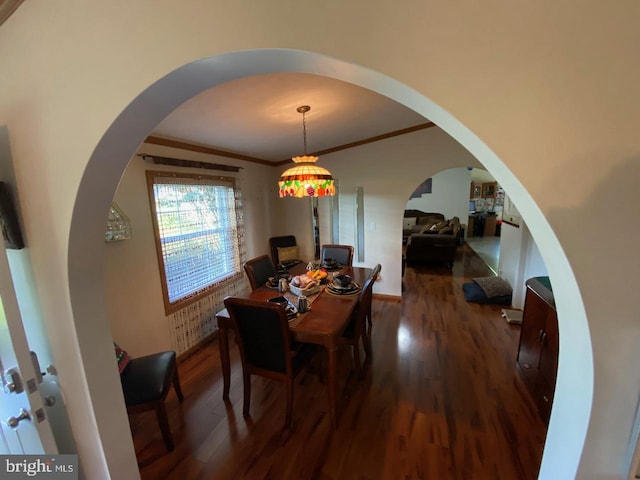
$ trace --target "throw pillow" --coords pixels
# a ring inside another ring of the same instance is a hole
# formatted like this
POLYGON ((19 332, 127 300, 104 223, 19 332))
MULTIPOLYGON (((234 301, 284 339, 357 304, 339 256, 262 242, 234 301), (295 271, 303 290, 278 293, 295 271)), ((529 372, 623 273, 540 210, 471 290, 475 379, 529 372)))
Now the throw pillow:
POLYGON ((118 365, 119 373, 122 374, 122 373, 131 360, 130 355, 126 351, 122 349, 114 342, 115 353, 118 365))
POLYGON ((298 246, 291 246, 289 247, 277 247, 278 257, 279 262, 283 262, 293 260, 298 260, 298 246))
POLYGON ((453 226, 447 225, 439 230, 438 233, 439 234, 446 234, 453 233, 453 226))
POLYGON ((417 218, 415 217, 404 217, 403 220, 403 228, 406 229, 410 229, 417 224, 416 223, 417 218))
POLYGON ((483 304, 511 305, 512 295, 497 296, 488 298, 482 289, 476 283, 472 282, 470 283, 464 283, 462 286, 466 301, 483 304))
POLYGON ((448 222, 446 221, 440 221, 432 226, 430 229, 431 231, 436 232, 437 232, 448 225, 448 222))
POLYGON ((512 289, 508 282, 500 277, 487 277, 473 278, 473 280, 485 293, 488 298, 508 295, 512 295, 512 289))

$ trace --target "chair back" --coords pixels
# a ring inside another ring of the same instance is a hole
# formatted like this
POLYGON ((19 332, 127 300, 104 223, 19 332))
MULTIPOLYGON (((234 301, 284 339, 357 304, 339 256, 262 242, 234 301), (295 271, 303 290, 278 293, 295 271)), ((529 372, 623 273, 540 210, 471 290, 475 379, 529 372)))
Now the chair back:
POLYGON ((243 267, 248 278, 252 291, 264 285, 268 281, 269 277, 273 277, 276 276, 276 270, 270 258, 266 254, 246 261, 243 267))
POLYGON ((373 282, 375 282, 377 279, 380 273, 381 269, 381 264, 377 264, 374 268, 370 276, 371 277, 373 278, 373 282))
POLYGON ((288 235, 284 236, 278 236, 269 238, 269 242, 271 253, 271 257, 275 265, 279 265, 281 263, 278 252, 278 248, 290 247, 297 246, 296 237, 293 235, 288 235))
POLYGON ((372 296, 373 286, 378 276, 382 266, 378 263, 363 285, 362 290, 359 297, 358 306, 357 305, 358 310, 365 310, 369 309, 372 301, 372 296))
POLYGON ((354 315, 352 318, 353 324, 353 331, 356 336, 363 332, 364 326, 368 315, 370 315, 372 299, 372 295, 373 285, 376 280, 380 270, 378 265, 369 276, 362 287, 354 315))
POLYGON ((366 320, 370 322, 371 320, 372 298, 373 286, 378 277, 381 270, 381 265, 377 264, 372 271, 372 272, 365 282, 360 295, 357 308, 357 313, 362 315, 362 323, 366 320))
POLYGON ((354 254, 354 247, 349 245, 327 244, 322 246, 321 253, 321 261, 323 262, 327 259, 332 259, 338 263, 345 266, 352 266, 354 254))
POLYGON ((234 297, 226 297, 224 302, 237 335, 238 344, 243 364, 253 370, 270 371, 282 374, 289 374, 293 371, 290 352, 291 346, 291 338, 287 319, 284 308, 279 304, 234 297))

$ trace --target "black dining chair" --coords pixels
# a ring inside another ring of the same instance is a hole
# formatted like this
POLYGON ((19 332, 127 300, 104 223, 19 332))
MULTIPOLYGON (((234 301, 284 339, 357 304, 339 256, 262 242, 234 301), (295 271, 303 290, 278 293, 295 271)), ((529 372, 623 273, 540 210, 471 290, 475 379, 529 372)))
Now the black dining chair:
POLYGON ((299 254, 297 250, 297 243, 295 235, 285 235, 283 236, 277 236, 269 238, 269 243, 272 259, 275 265, 278 266, 282 264, 285 268, 289 268, 300 263, 304 262, 298 258, 299 254), (285 252, 289 255, 284 256, 280 254, 285 252), (293 252, 293 257, 291 256, 293 252))
POLYGON ((311 358, 314 350, 313 345, 296 342, 292 342, 288 322, 284 308, 280 304, 234 297, 226 297, 224 302, 234 329, 240 352, 243 374, 244 391, 243 406, 243 416, 249 417, 251 394, 251 375, 258 375, 283 382, 286 386, 286 403, 285 428, 290 429, 292 421, 293 395, 293 385, 295 377, 311 358))
POLYGON ((165 444, 168 451, 174 451, 174 443, 170 428, 166 409, 165 400, 172 384, 179 400, 183 402, 183 396, 180 385, 177 368, 175 351, 167 351, 130 359, 122 371, 120 376, 127 413, 134 414, 154 410, 156 415, 165 444))
POLYGON ((349 245, 329 244, 324 244, 321 248, 321 262, 324 263, 327 259, 331 259, 339 264, 343 266, 352 266, 354 254, 354 247, 349 245))
POLYGON ((248 278, 252 291, 266 284, 270 277, 277 277, 276 270, 272 261, 266 254, 246 261, 243 266, 245 272, 248 278))
MULTIPOLYGON (((366 302, 367 313, 366 311, 366 337, 370 346, 371 344, 372 318, 372 293, 367 304, 366 302)), ((381 264, 377 264, 374 268, 370 277, 374 277, 373 284, 377 280, 381 271, 381 264)))
POLYGON ((372 344, 370 334, 371 329, 367 327, 367 323, 371 321, 371 310, 373 286, 378 277, 381 267, 379 263, 374 269, 363 285, 359 296, 358 303, 351 319, 340 339, 340 343, 348 345, 352 347, 352 351, 355 370, 359 377, 362 378, 362 367, 360 359, 360 341, 362 340, 363 345, 367 358, 371 357, 372 353, 372 344))

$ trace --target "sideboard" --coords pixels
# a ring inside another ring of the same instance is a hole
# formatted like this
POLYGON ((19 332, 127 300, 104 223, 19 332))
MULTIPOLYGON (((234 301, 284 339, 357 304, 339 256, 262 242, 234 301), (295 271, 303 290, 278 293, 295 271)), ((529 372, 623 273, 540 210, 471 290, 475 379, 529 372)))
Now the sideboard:
POLYGON ((526 292, 517 361, 517 367, 534 401, 543 420, 548 424, 555 389, 558 359, 558 324, 554 298, 550 282, 548 277, 535 277, 526 281, 526 292))

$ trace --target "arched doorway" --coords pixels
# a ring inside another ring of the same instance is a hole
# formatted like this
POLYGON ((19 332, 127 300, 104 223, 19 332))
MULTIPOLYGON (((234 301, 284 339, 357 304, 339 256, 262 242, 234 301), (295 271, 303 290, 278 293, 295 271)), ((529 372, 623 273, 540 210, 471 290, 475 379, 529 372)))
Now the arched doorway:
MULTIPOLYGON (((453 117, 428 99, 408 87, 378 73, 317 54, 292 50, 262 49, 231 53, 190 63, 172 72, 145 90, 121 113, 101 139, 89 161, 78 190, 71 223, 69 247, 69 286, 75 324, 84 362, 90 391, 103 393, 99 397, 93 392, 92 399, 98 425, 109 429, 110 404, 119 397, 104 389, 102 376, 93 374, 94 361, 89 361, 92 339, 109 331, 107 324, 102 259, 93 253, 102 248, 104 236, 104 214, 108 209, 119 180, 130 158, 155 125, 176 107, 192 96, 219 83, 246 76, 265 73, 302 71, 330 76, 359 85, 387 96, 413 109, 438 125, 480 160, 510 194, 519 207, 522 215, 538 238, 546 238, 541 247, 543 256, 565 280, 559 301, 574 311, 573 331, 565 332, 560 318, 560 366, 554 411, 562 412, 552 416, 541 472, 554 466, 558 475, 569 478, 575 473, 583 446, 591 407, 593 373, 590 337, 579 290, 568 262, 549 224, 519 181, 484 143, 453 117), (579 397, 571 396, 574 390, 590 393, 579 397), (561 419, 571 425, 572 429, 562 428, 561 419), (559 473, 557 466, 565 470, 559 473)), ((114 449, 117 441, 115 437, 102 439, 105 450, 114 449)))

